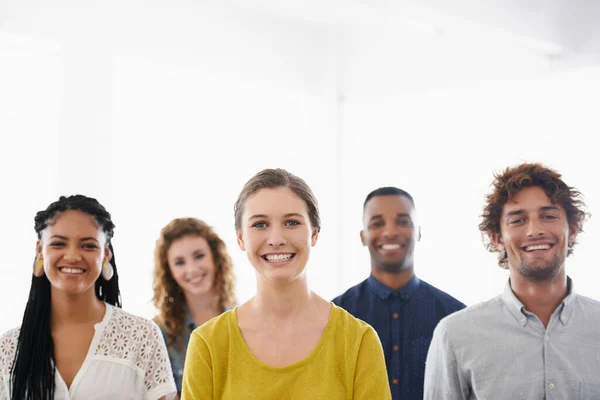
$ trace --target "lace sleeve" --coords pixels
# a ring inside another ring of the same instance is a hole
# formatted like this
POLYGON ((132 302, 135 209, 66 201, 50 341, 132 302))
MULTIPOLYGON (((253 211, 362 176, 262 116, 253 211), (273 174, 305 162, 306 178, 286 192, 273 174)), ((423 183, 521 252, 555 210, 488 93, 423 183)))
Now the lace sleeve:
POLYGON ((0 337, 0 400, 9 400, 9 390, 8 385, 16 351, 17 344, 20 331, 19 329, 14 329, 9 331, 0 337))
POLYGON ((149 400, 158 399, 163 396, 167 398, 172 398, 176 393, 176 386, 174 380, 167 349, 163 337, 159 328, 154 322, 149 321, 150 327, 150 333, 148 336, 148 355, 150 356, 148 361, 145 376, 145 386, 148 392, 148 396, 149 400))

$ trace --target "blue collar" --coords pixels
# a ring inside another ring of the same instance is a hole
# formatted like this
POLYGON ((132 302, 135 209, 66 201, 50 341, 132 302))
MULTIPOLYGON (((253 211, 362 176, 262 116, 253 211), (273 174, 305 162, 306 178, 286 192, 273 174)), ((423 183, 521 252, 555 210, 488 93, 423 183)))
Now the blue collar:
POLYGON ((398 296, 405 300, 409 299, 412 295, 418 288, 420 284, 420 280, 415 276, 414 276, 403 286, 399 290, 394 290, 386 286, 370 275, 367 281, 367 285, 370 290, 379 297, 384 300, 391 296, 397 297, 398 296))

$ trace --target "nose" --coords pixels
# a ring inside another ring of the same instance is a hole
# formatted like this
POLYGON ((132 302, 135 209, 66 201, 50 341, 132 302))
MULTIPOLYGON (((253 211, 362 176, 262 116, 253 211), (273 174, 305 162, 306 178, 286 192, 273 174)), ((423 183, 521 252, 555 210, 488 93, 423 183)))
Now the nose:
POLYGON ((396 224, 386 224, 383 230, 382 235, 385 239, 396 238, 398 235, 398 229, 396 224))
POLYGON ((533 237, 540 236, 544 234, 544 232, 539 220, 536 218, 530 218, 528 223, 527 226, 527 236, 529 237, 533 237))
POLYGON ((285 245, 286 241, 284 233, 282 228, 274 227, 270 230, 267 243, 271 246, 276 247, 282 246, 285 245))
POLYGON ((75 263, 81 261, 82 258, 80 252, 79 248, 74 246, 69 246, 71 247, 68 247, 64 256, 63 257, 65 260, 71 263, 75 263))
POLYGON ((191 278, 195 273, 198 270, 197 263, 192 261, 193 262, 186 262, 185 267, 185 273, 187 278, 191 278))

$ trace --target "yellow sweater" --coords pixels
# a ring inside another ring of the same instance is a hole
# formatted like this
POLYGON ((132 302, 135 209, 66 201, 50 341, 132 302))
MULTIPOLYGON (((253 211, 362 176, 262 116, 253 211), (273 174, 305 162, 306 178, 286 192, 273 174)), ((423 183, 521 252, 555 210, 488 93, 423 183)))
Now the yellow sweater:
POLYGON ((305 359, 285 367, 273 367, 260 362, 251 352, 243 340, 236 318, 236 309, 228 311, 197 328, 192 334, 187 351, 182 388, 182 400, 224 399, 229 400, 335 400, 339 399, 370 400, 391 400, 391 396, 382 347, 374 329, 366 323, 352 316, 344 310, 332 304, 332 309, 328 323, 318 344, 305 359))

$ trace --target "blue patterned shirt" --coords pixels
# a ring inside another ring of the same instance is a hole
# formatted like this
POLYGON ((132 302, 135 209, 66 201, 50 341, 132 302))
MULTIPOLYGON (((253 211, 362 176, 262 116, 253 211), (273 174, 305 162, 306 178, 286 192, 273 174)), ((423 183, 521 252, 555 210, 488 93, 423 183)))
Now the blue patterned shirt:
POLYGON ((390 289, 371 276, 363 282, 349 289, 343 294, 333 300, 335 304, 345 309, 356 317, 370 324, 378 334, 384 350, 390 386, 394 400, 422 400, 425 364, 427 354, 433 331, 440 320, 455 311, 465 308, 464 304, 446 293, 415 277, 398 290, 390 289))

